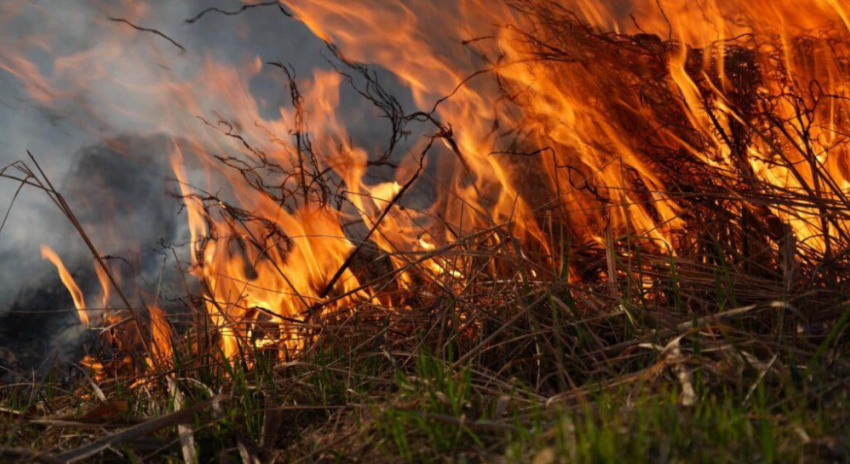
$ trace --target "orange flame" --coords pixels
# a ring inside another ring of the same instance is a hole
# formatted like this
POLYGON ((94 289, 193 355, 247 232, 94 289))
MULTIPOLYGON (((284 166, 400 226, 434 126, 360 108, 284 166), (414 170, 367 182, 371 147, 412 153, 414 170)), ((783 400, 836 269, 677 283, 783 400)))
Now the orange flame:
POLYGON ((101 305, 103 309, 109 308, 108 307, 111 294, 110 290, 111 288, 111 284, 107 275, 106 270, 102 267, 98 261, 94 261, 94 268, 102 291, 101 296, 101 305))
MULTIPOLYGON (((303 343, 296 320, 304 320, 317 308, 327 312, 353 302, 376 300, 377 288, 362 288, 358 275, 345 265, 364 240, 387 257, 401 288, 409 288, 416 278, 463 278, 472 260, 449 260, 428 254, 475 231, 509 227, 520 256, 536 253, 540 261, 554 259, 555 240, 541 217, 558 214, 570 234, 585 241, 605 244, 621 234, 635 234, 675 250, 683 213, 659 169, 629 124, 640 124, 657 144, 686 154, 720 175, 743 166, 764 184, 796 192, 818 182, 820 171, 826 172, 838 193, 850 187, 847 82, 850 47, 850 7, 838 0, 660 0, 656 2, 624 2, 620 0, 460 0, 451 8, 430 0, 297 0, 283 2, 316 36, 336 44, 349 61, 379 66, 393 73, 409 91, 418 110, 429 112, 434 145, 429 137, 411 141, 391 179, 372 180, 370 166, 375 151, 353 142, 339 92, 346 80, 338 73, 320 70, 297 82, 303 98, 295 105, 280 107, 274 118, 263 115, 250 83, 263 69, 257 56, 237 66, 205 57, 199 72, 186 76, 161 67, 151 74, 162 85, 142 86, 111 65, 132 48, 125 30, 85 53, 57 58, 49 76, 16 47, 0 48, 0 68, 19 78, 33 99, 48 105, 74 101, 81 91, 94 92, 124 116, 143 121, 145 129, 178 135, 199 158, 208 184, 222 177, 228 184, 221 198, 204 197, 192 186, 178 142, 170 159, 184 201, 191 237, 192 273, 203 286, 204 306, 219 334, 225 355, 237 355, 241 343, 261 336, 260 343, 294 349, 303 343), (671 94, 682 127, 695 135, 688 139, 656 113, 635 77, 610 71, 621 63, 598 63, 593 49, 585 44, 566 64, 531 58, 540 42, 530 40, 527 31, 540 31, 553 14, 570 15, 601 30, 644 38, 647 48, 660 47, 657 85, 671 94), (753 54, 752 68, 771 69, 753 90, 764 95, 838 95, 800 117, 800 101, 778 98, 773 112, 791 127, 781 148, 771 139, 753 139, 743 151, 722 137, 735 126, 760 124, 733 104, 738 86, 724 59, 739 49, 753 54), (309 170, 304 164, 342 183, 339 208, 299 184, 309 170), (420 188, 420 173, 435 187, 427 205, 416 208, 393 203, 409 180, 420 188), (290 174, 271 187, 258 179, 272 163, 290 174), (108 99, 111 93, 97 88, 116 86, 138 98, 125 105, 108 99), (285 326, 277 334, 260 334, 257 321, 266 316, 285 326), (223 166, 221 153, 235 154, 228 162, 241 167, 262 159, 255 173, 223 166), (310 153, 290 141, 308 134, 312 144, 310 153), (228 122, 199 124, 195 115, 211 115, 228 122), (234 220, 233 208, 240 208, 256 220, 234 220), (542 148, 532 153, 517 153, 515 145, 542 148), (779 150, 788 162, 774 162, 779 150), (420 166, 420 154, 431 149, 420 166), (281 191, 279 201, 268 191, 281 191)), ((801 207, 793 214, 775 207, 770 211, 790 225, 799 240, 825 251, 832 228, 817 207, 801 207)), ((88 323, 82 294, 56 255, 45 246, 41 253, 56 265, 84 323, 88 323)), ((163 311, 151 307, 152 336, 162 359, 170 337, 163 311)), ((87 108, 84 128, 97 133, 102 117, 87 108)), ((50 50, 44 37, 36 37, 22 49, 50 50)), ((110 288, 98 268, 106 306, 110 288)), ((147 8, 131 8, 131 18, 144 17, 147 8)))
POLYGON ((172 333, 165 311, 155 305, 150 305, 148 308, 151 318, 151 348, 153 352, 147 359, 149 367, 157 371, 162 365, 171 365, 173 350, 171 337, 172 333))
POLYGON ((45 245, 41 245, 41 252, 42 258, 50 261, 57 269, 61 280, 71 295, 78 313, 81 322, 85 325, 89 325, 89 318, 86 309, 83 293, 63 263, 54 250, 45 245))

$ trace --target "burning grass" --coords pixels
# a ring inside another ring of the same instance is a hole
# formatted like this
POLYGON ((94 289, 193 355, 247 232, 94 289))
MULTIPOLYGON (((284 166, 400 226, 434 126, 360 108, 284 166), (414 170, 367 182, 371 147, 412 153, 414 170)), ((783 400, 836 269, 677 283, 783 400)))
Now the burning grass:
MULTIPOLYGON (((92 250, 104 301, 121 300, 97 322, 88 316, 82 294, 56 253, 44 251, 73 293, 82 322, 98 329, 81 367, 58 366, 42 379, 19 377, 0 391, 3 455, 24 461, 304 461, 683 462, 808 462, 850 459, 847 429, 847 329, 848 172, 848 30, 840 24, 793 33, 740 12, 749 32, 698 45, 690 36, 673 37, 671 19, 661 10, 670 35, 605 32, 556 1, 507 1, 497 36, 478 36, 463 42, 484 67, 448 88, 437 78, 428 93, 413 84, 401 55, 377 63, 408 77, 419 104, 433 91, 446 98, 409 113, 361 61, 371 61, 370 50, 330 45, 337 72, 318 73, 305 90, 289 67, 276 62, 291 99, 280 124, 201 120, 201 125, 231 149, 213 153, 192 137, 175 144, 170 156, 191 232, 189 264, 173 253, 173 264, 200 287, 167 306, 158 292, 134 306, 67 204, 39 168, 20 163, 2 173, 48 193, 92 250), (373 104, 390 128, 384 151, 374 157, 352 142, 335 112, 343 82, 373 104), (224 193, 194 187, 184 166, 190 150, 231 183, 224 193), (440 186, 444 192, 423 208, 422 183, 440 186), (366 182, 373 171, 390 168, 399 175, 393 181, 366 182), (440 155, 451 160, 448 173, 427 164, 440 155), (412 143, 405 140, 415 130, 426 135, 412 143)), ((324 40, 335 40, 322 1, 284 13, 302 19, 324 40)), ((413 42, 424 61, 446 57, 413 42)))
MULTIPOLYGON (((173 338, 173 358, 142 379, 121 376, 94 381, 77 371, 58 370, 44 379, 4 385, 3 430, 11 445, 25 445, 59 460, 81 456, 79 449, 102 440, 102 461, 178 459, 182 442, 173 429, 179 418, 166 420, 147 438, 134 434, 119 436, 121 430, 169 417, 183 405, 208 403, 181 431, 202 462, 220 459, 376 461, 486 460, 598 462, 696 460, 715 462, 767 461, 784 462, 842 460, 846 455, 846 344, 841 341, 849 312, 842 301, 802 299, 784 303, 766 300, 743 307, 724 309, 720 298, 702 313, 671 305, 651 310, 609 295, 607 285, 593 286, 531 282, 479 283, 466 295, 455 298, 422 295, 423 301, 402 314, 371 305, 341 310, 302 330, 322 331, 307 340, 304 351, 281 359, 266 347, 252 346, 230 359, 194 349, 191 335, 173 338), (800 316, 815 309, 836 317, 825 322, 805 322, 800 316), (481 321, 479 330, 467 329, 475 319, 481 321), (789 331, 790 322, 806 329, 789 331)), ((681 297, 686 302, 696 290, 680 275, 681 297)), ((753 298, 744 292, 735 298, 753 298)))

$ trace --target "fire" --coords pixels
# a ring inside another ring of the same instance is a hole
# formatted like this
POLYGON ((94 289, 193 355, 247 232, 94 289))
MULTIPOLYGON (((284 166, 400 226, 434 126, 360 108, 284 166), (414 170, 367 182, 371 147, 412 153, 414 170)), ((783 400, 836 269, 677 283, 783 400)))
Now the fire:
POLYGON ((170 365, 173 352, 171 327, 167 319, 166 312, 154 304, 147 307, 151 318, 150 324, 151 330, 152 352, 146 360, 150 368, 155 371, 163 365, 170 365))
MULTIPOLYGON (((278 323, 300 317, 323 299, 319 294, 328 283, 332 273, 340 268, 353 247, 340 228, 337 214, 331 210, 303 207, 290 214, 261 198, 255 206, 270 213, 268 218, 287 235, 284 243, 279 237, 262 238, 266 233, 262 226, 248 223, 238 224, 212 218, 193 195, 189 186, 179 153, 174 152, 172 163, 185 199, 192 234, 194 274, 202 281, 207 293, 206 307, 216 327, 220 330, 224 352, 228 357, 237 354, 239 340, 250 340, 252 333, 251 325, 262 315, 271 315, 278 323), (200 240, 210 229, 214 229, 226 239, 216 241, 200 240)), ((358 279, 347 269, 342 275, 337 290, 343 294, 351 292, 366 297, 365 291, 357 291, 358 279)), ((279 341, 292 350, 299 346, 299 338, 282 331, 279 341)))
POLYGON ((108 308, 111 294, 111 285, 109 281, 109 278, 106 273, 107 271, 95 261, 94 266, 98 280, 100 286, 102 290, 101 301, 101 308, 108 308))
MULTIPOLYGON (((450 287, 470 273, 475 260, 468 256, 436 256, 435 250, 450 250, 480 231, 494 231, 487 246, 506 248, 543 269, 552 268, 565 238, 605 248, 622 236, 634 236, 661 250, 680 250, 689 210, 668 158, 684 159, 711 178, 715 191, 741 201, 730 207, 764 218, 776 216, 810 249, 829 254, 831 233, 848 224, 819 205, 762 207, 749 199, 764 191, 804 192, 816 198, 845 201, 849 184, 847 58, 850 54, 850 8, 838 0, 750 1, 719 0, 638 2, 571 0, 463 0, 452 8, 427 0, 295 0, 281 2, 318 37, 337 45, 342 60, 386 68, 409 91, 418 112, 396 108, 390 99, 382 108, 407 124, 420 123, 424 136, 406 142, 398 133, 387 152, 357 143, 349 130, 355 118, 341 103, 347 78, 335 71, 319 70, 299 80, 284 65, 274 66, 291 98, 269 117, 251 90, 252 80, 268 70, 255 55, 235 66, 205 55, 194 73, 173 72, 165 65, 150 74, 156 86, 142 86, 113 65, 131 44, 123 29, 92 51, 56 59, 51 77, 10 46, 0 51, 0 68, 20 79, 32 98, 45 104, 71 104, 83 90, 105 99, 112 93, 97 88, 115 86, 135 97, 136 106, 106 100, 147 130, 173 135, 175 142, 170 158, 188 220, 193 275, 201 285, 204 306, 225 356, 237 356, 242 344, 276 348, 283 352, 303 349, 307 323, 332 311, 368 302, 398 311, 405 308, 368 283, 378 266, 398 290, 410 290, 417 282, 437 280, 450 287), (392 178, 375 179, 375 160, 394 160, 392 178), (741 176, 758 188, 738 193, 741 176), (266 331, 261 322, 271 320, 279 329, 266 331)), ((151 306, 151 363, 171 357, 171 330, 164 310, 151 306)), ((44 247, 41 254, 56 265, 85 325, 89 323, 82 293, 53 251, 44 247)), ((96 266, 105 307, 111 295, 103 270, 96 266)), ((98 134, 97 116, 81 121, 85 129, 98 134)), ((42 37, 24 47, 50 51, 42 37)), ((143 18, 149 11, 131 8, 132 18, 143 18)), ((517 272, 491 264, 491 273, 517 272)))
MULTIPOLYGON (((682 226, 679 207, 662 192, 669 190, 648 159, 635 149, 637 144, 609 115, 623 108, 657 128, 659 138, 667 138, 707 164, 723 169, 733 168, 732 148, 718 133, 717 126, 727 130, 742 118, 727 99, 736 88, 725 70, 724 59, 734 45, 756 50, 757 67, 776 67, 771 60, 780 59, 787 74, 763 83, 765 93, 778 94, 810 82, 820 82, 823 94, 846 95, 847 89, 842 78, 847 69, 834 54, 835 46, 847 51, 848 7, 835 0, 737 2, 724 0, 640 2, 625 8, 622 2, 546 1, 491 2, 463 1, 451 12, 429 1, 390 2, 366 0, 344 3, 335 1, 287 2, 299 18, 318 35, 339 45, 350 59, 383 65, 405 80, 422 108, 444 95, 452 95, 437 111, 441 118, 464 128, 458 143, 477 179, 477 191, 462 187, 463 170, 455 170, 455 189, 466 202, 482 205, 475 192, 487 191, 487 183, 494 182, 502 189, 489 213, 492 218, 507 217, 509 212, 525 219, 534 216, 505 167, 492 157, 494 113, 489 105, 499 97, 492 90, 463 80, 477 70, 463 48, 451 45, 462 38, 496 37, 471 43, 472 49, 487 55, 495 42, 505 62, 492 70, 517 91, 531 137, 553 149, 553 157, 541 157, 550 181, 568 204, 591 205, 595 202, 573 187, 563 166, 573 165, 612 195, 609 219, 587 208, 569 218, 575 228, 592 233, 610 219, 617 228, 631 228, 665 244, 675 243, 671 233, 682 226), (568 10, 594 26, 623 33, 648 34, 679 41, 669 60, 669 85, 682 96, 683 111, 691 125, 713 144, 709 147, 693 147, 663 126, 641 100, 643 95, 629 88, 629 83, 608 81, 607 70, 592 64, 592 56, 574 58, 584 66, 561 66, 545 60, 532 60, 525 30, 539 29, 553 15, 565 15, 568 10), (702 60, 706 81, 710 86, 715 72, 719 83, 712 87, 711 104, 720 107, 710 117, 705 110, 705 97, 686 67, 694 49, 714 51, 714 60, 702 60), (653 200, 647 203, 635 201, 623 179, 623 166, 637 172, 653 200), (844 40, 795 41, 798 35, 814 29, 828 30, 844 40), (761 52, 778 36, 784 45, 781 56, 761 52), (404 24, 388 37, 383 24, 404 24), (427 34, 436 29, 452 30, 453 34, 427 34), (492 24, 511 24, 499 29, 492 24)), ((802 169, 802 179, 795 179, 785 166, 769 167, 757 160, 769 159, 773 150, 762 140, 756 140, 751 150, 753 162, 761 166, 755 171, 765 183, 795 190, 817 183, 818 174, 802 169)), ((818 109, 817 119, 824 122, 811 128, 797 127, 797 131, 813 131, 813 153, 826 153, 836 144, 846 102, 836 99, 818 109)), ((796 233, 816 247, 824 248, 822 225, 775 209, 774 213, 792 224, 796 233)), ((840 144, 826 163, 817 167, 844 181, 849 173, 835 165, 846 148, 840 144)), ((527 241, 546 242, 538 225, 529 219, 522 224, 527 241)), ((779 119, 793 119, 796 109, 793 101, 782 101, 779 108, 779 119)), ((802 162, 791 150, 791 166, 802 162)), ((822 216, 816 210, 809 217, 822 216)))
POLYGON ((41 254, 43 258, 51 262, 57 269, 61 280, 71 295, 79 317, 82 324, 89 325, 89 318, 87 312, 83 293, 57 254, 49 246, 41 245, 41 254))

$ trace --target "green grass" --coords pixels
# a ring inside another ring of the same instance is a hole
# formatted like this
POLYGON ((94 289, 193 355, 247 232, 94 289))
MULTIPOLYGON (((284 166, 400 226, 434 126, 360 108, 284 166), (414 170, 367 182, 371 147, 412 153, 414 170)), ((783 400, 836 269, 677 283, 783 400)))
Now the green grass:
MULTIPOLYGON (((809 409, 805 404, 784 409, 769 403, 776 400, 762 391, 751 404, 742 404, 741 398, 733 394, 703 397, 694 407, 684 408, 676 404, 677 392, 673 390, 655 395, 631 395, 627 392, 606 393, 576 410, 562 410, 552 414, 553 418, 537 433, 512 437, 507 446, 506 455, 510 462, 528 462, 529 458, 536 462, 608 463, 629 462, 665 463, 674 462, 730 463, 735 462, 811 462, 818 459, 847 459, 846 450, 822 448, 811 442, 810 436, 833 437, 846 433, 846 419, 832 417, 821 408, 809 409)), ((846 398, 832 404, 839 410, 846 410, 846 398)))
POLYGON ((680 389, 673 383, 655 385, 639 383, 611 390, 603 389, 585 395, 572 406, 527 404, 518 388, 505 418, 492 417, 500 398, 475 395, 468 369, 447 373, 439 361, 424 355, 418 359, 416 377, 399 377, 399 393, 389 405, 375 406, 375 429, 381 455, 387 463, 399 456, 408 462, 491 460, 516 463, 532 462, 601 463, 643 462, 652 463, 692 462, 717 463, 752 462, 775 463, 817 462, 841 462, 850 458, 846 444, 848 425, 848 398, 846 389, 820 397, 824 389, 812 384, 801 385, 788 378, 772 380, 770 386, 760 382, 756 387, 711 389, 698 384, 699 396, 695 405, 687 407, 680 405, 680 389))
MULTIPOLYGON (((684 265, 656 274, 657 287, 645 289, 639 272, 624 268, 618 299, 598 296, 608 291, 607 284, 528 281, 523 277, 496 289, 488 281, 478 282, 483 291, 459 298, 456 294, 398 312, 366 306, 326 317, 322 331, 311 334, 304 350, 294 353, 259 348, 251 341, 242 344, 238 356, 227 360, 220 352, 198 350, 192 330, 173 339, 173 361, 140 387, 130 378, 110 378, 99 383, 108 400, 99 402, 90 383, 75 370, 58 365, 39 380, 0 386, 0 448, 9 458, 11 450, 59 454, 177 410, 176 395, 168 389, 167 376, 178 386, 184 408, 222 394, 221 401, 197 414, 190 426, 197 462, 272 462, 488 462, 511 463, 841 462, 850 460, 848 413, 850 370, 846 326, 850 316, 841 294, 815 299, 804 295, 783 304, 794 309, 780 318, 775 300, 758 298, 735 279, 736 268, 724 262, 700 274, 684 265), (755 305, 729 317, 711 318, 736 304, 755 305), (800 318, 801 312, 832 315, 819 324, 800 318), (701 306, 693 303, 711 296, 715 302, 701 306), (604 301, 603 307, 589 307, 595 301, 604 301)), ((145 436, 133 437, 97 455, 93 462, 184 462, 175 425, 170 425, 145 436)), ((655 256, 655 263, 675 264, 669 256, 655 256)))

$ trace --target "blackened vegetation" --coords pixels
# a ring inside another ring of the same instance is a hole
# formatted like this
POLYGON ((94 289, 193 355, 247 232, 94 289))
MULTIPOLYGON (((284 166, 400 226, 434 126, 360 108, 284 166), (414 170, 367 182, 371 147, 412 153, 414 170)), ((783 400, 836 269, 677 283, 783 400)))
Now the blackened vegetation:
POLYGON ((138 31, 151 33, 163 38, 176 47, 182 52, 184 52, 187 50, 182 45, 167 35, 158 30, 140 26, 133 23, 125 19, 121 18, 108 17, 109 20, 113 22, 122 23, 127 25, 138 31))
POLYGON ((202 10, 196 15, 190 18, 185 19, 185 22, 191 24, 198 21, 206 15, 208 14, 215 13, 221 14, 227 16, 234 16, 250 9, 262 7, 275 6, 283 14, 289 17, 293 16, 291 15, 278 0, 264 2, 251 4, 243 4, 240 8, 233 10, 226 10, 213 7, 202 10))

